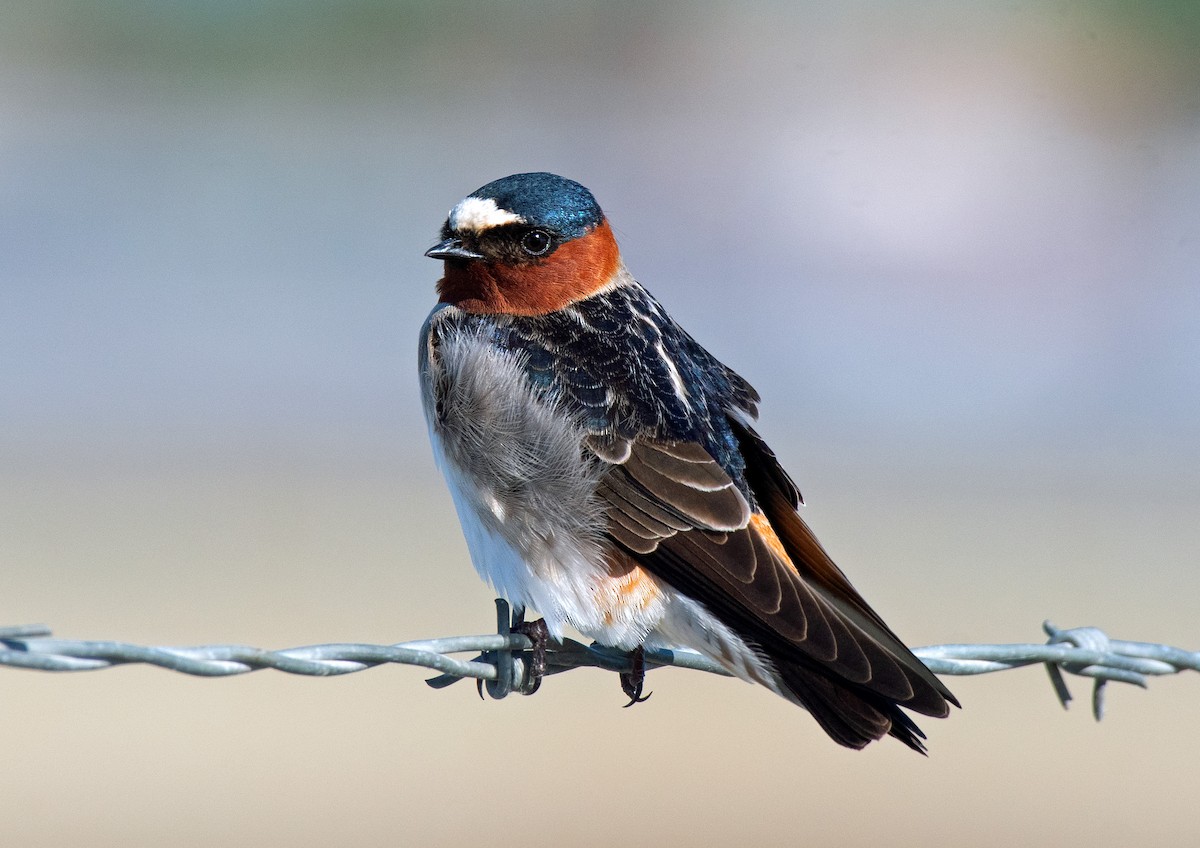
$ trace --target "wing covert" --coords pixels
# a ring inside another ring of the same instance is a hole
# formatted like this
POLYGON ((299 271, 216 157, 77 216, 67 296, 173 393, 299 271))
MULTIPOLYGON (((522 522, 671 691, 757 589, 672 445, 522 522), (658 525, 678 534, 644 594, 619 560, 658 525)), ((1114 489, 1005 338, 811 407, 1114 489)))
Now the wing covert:
POLYGON ((936 715, 945 713, 944 688, 892 633, 853 588, 818 543, 794 509, 795 486, 770 455, 756 451, 762 440, 755 434, 742 442, 747 445, 748 479, 757 501, 749 501, 717 461, 699 444, 684 442, 663 442, 645 438, 630 439, 626 461, 609 465, 597 489, 609 516, 609 535, 643 566, 684 593, 705 604, 721 620, 769 654, 822 670, 914 709, 936 715))

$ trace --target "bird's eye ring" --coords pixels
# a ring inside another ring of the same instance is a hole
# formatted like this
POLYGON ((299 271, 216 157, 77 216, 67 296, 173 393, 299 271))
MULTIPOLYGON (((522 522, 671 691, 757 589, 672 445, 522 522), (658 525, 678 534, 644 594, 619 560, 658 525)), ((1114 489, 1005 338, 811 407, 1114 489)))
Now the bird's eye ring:
POLYGON ((522 236, 520 243, 523 250, 528 254, 532 256, 541 256, 546 254, 549 250, 552 244, 552 238, 546 231, 539 229, 535 229, 529 231, 522 236))

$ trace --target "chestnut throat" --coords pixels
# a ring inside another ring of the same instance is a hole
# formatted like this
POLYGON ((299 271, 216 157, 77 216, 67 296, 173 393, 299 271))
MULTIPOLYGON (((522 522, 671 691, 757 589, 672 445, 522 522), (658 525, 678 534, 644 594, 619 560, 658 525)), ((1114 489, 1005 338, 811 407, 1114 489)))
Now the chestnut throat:
POLYGON ((550 313, 591 295, 609 283, 619 266, 619 251, 608 223, 604 221, 587 234, 564 244, 543 261, 519 266, 481 261, 446 260, 444 275, 437 285, 439 300, 473 313, 532 316, 550 313))

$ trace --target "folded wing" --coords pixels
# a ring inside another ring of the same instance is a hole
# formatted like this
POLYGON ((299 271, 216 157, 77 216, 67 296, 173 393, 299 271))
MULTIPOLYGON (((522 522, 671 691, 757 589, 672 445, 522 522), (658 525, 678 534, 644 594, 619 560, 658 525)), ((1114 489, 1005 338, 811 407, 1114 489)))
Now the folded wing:
POLYGON ((597 455, 611 463, 598 490, 608 511, 610 537, 652 573, 699 602, 771 661, 783 687, 810 711, 837 742, 856 748, 889 733, 920 751, 922 734, 899 706, 932 716, 945 716, 954 697, 903 644, 867 604, 825 552, 797 511, 799 492, 762 439, 747 425, 730 417, 730 423, 746 463, 746 481, 753 500, 747 498, 723 468, 699 444, 635 439, 595 446, 597 455))

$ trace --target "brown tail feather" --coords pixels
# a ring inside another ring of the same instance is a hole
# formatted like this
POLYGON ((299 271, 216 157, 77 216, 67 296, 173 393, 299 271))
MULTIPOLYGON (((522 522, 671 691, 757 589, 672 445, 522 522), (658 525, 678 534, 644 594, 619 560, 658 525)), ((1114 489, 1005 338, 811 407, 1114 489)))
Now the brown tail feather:
POLYGON ((852 586, 796 511, 799 501, 798 491, 765 442, 747 425, 731 417, 730 422, 746 462, 747 482, 792 561, 806 579, 822 589, 822 594, 896 662, 912 689, 911 697, 901 699, 825 674, 806 663, 791 663, 785 658, 773 657, 785 683, 835 740, 857 749, 889 733, 915 750, 924 751, 922 732, 897 705, 938 718, 948 714, 950 704, 959 705, 950 690, 920 662, 852 586))
POLYGON ((873 694, 852 690, 843 683, 829 679, 795 664, 778 669, 781 680, 835 742, 854 749, 860 749, 886 735, 891 735, 919 753, 925 754, 924 733, 893 701, 873 694))

